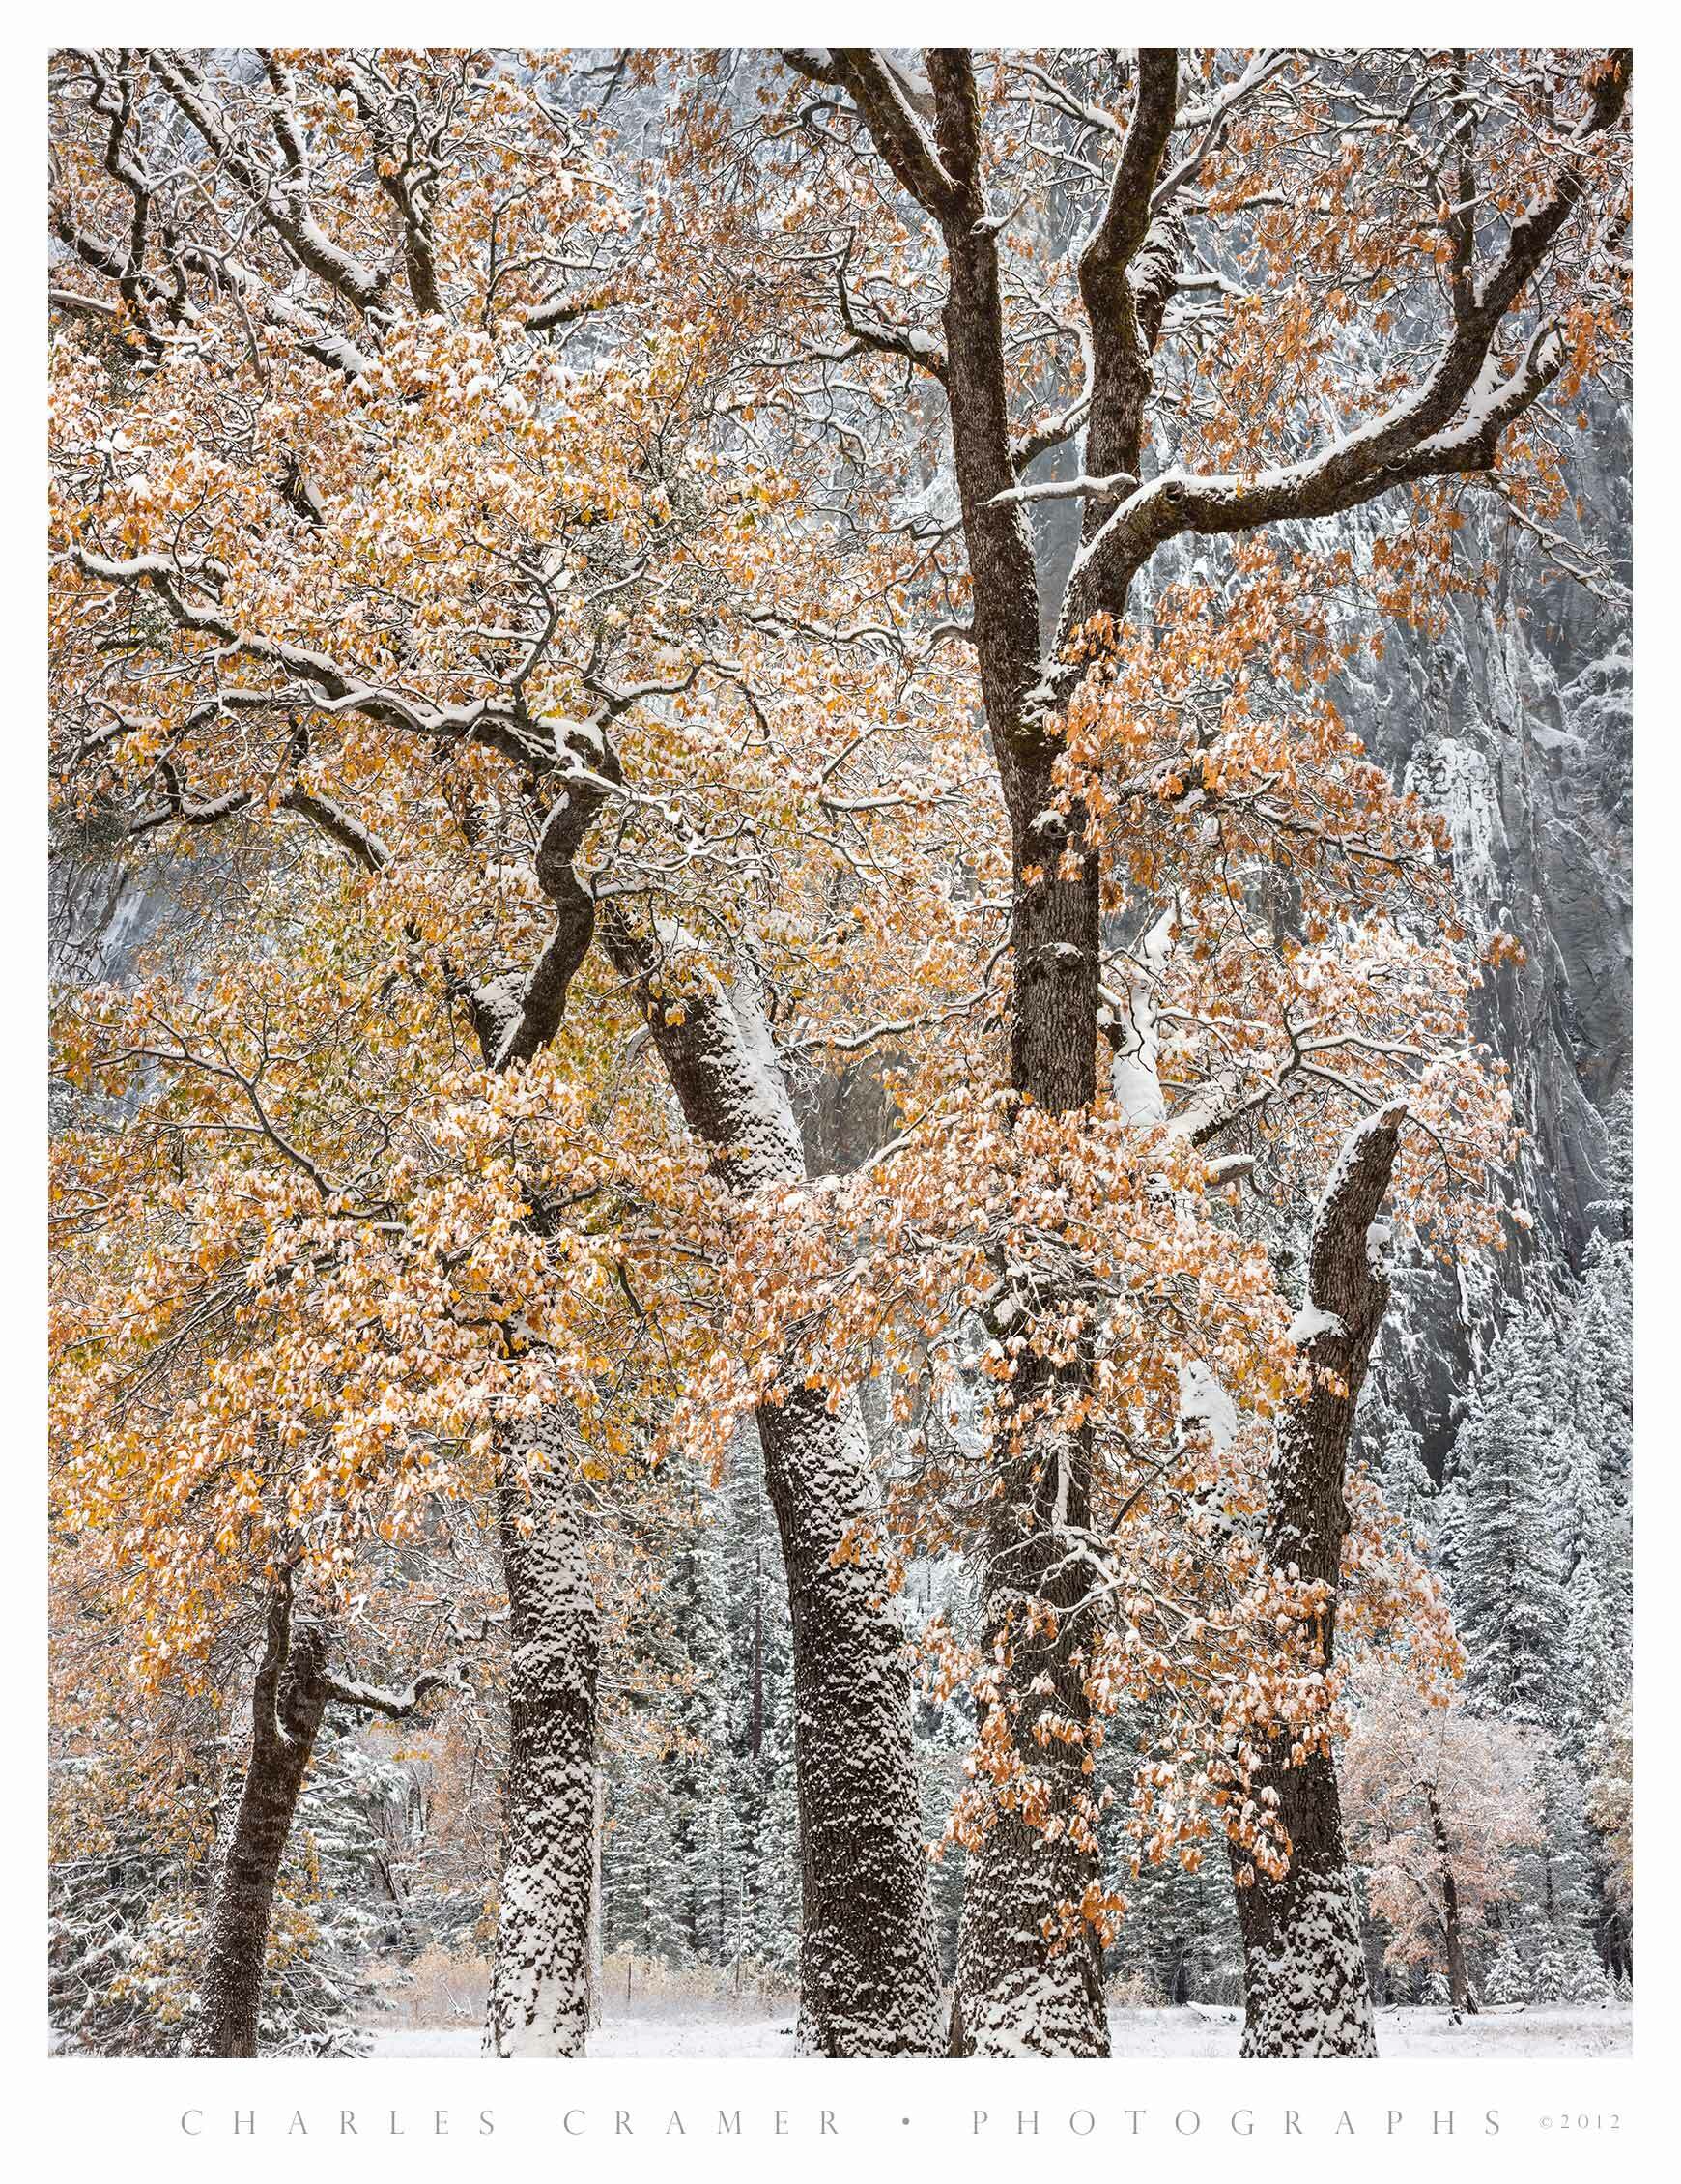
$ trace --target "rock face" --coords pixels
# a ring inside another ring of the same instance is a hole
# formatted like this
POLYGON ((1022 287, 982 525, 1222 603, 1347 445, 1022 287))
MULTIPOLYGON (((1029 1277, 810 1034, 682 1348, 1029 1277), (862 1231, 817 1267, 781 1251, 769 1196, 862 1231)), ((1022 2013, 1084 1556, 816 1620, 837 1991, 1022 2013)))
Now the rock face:
MULTIPOLYGON (((1524 958, 1486 974, 1476 1028, 1509 1068, 1518 1121, 1525 1135, 1510 1195, 1534 1221, 1496 1268, 1461 1268, 1451 1287, 1435 1268, 1403 1272, 1375 1376, 1420 1436, 1423 1459, 1437 1480, 1467 1391, 1514 1296, 1580 1267, 1596 1229, 1620 1233, 1618 1111, 1632 1093, 1632 662, 1627 603, 1553 574, 1495 505, 1462 534, 1468 552, 1497 571, 1492 598, 1454 601, 1450 629, 1436 640, 1396 632, 1381 666, 1344 692, 1348 714, 1375 758, 1446 818, 1452 832, 1456 882, 1473 932, 1505 928, 1521 942, 1524 958)), ((1613 412, 1579 452, 1578 487, 1599 543, 1626 572, 1630 449, 1625 417, 1613 412)))
POLYGON ((154 856, 130 860, 121 849, 85 839, 64 839, 51 844, 48 874, 49 972, 53 979, 85 986, 131 974, 139 948, 169 915, 174 897, 174 874, 168 863, 154 856))
POLYGON ((1605 1110, 1632 1082, 1631 660, 1625 624, 1610 613, 1575 629, 1563 618, 1549 625, 1544 595, 1535 620, 1499 622, 1491 603, 1461 603, 1455 643, 1399 650, 1398 688, 1366 692, 1354 714, 1375 755, 1446 817, 1452 829, 1457 885, 1476 928, 1506 927, 1522 943, 1525 959, 1494 974, 1482 998, 1480 1029, 1510 1067, 1522 1125, 1530 1135, 1520 1164, 1524 1199, 1574 1266, 1580 1264, 1608 1179, 1605 1110))

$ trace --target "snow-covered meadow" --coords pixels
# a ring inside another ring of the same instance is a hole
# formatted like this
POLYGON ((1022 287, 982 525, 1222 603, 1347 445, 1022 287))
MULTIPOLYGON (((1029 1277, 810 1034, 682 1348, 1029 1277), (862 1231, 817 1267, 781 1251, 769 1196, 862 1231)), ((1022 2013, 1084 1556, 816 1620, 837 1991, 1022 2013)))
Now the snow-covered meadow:
MULTIPOLYGON (((1628 2007, 1492 2009, 1456 2021, 1446 2008, 1384 2008, 1378 2012, 1379 2048, 1382 2058, 1439 2060, 1626 2057, 1632 2055, 1632 2012, 1628 2007)), ((715 2010, 609 2016, 590 2040, 589 2055, 598 2059, 690 2057, 786 2058, 794 2055, 792 2015, 748 2016, 715 2010)), ((1113 2008, 1109 2023, 1116 2060, 1235 2058, 1239 2053, 1242 2014, 1235 2008, 1113 2008)), ((373 2029, 371 2054, 384 2058, 454 2058, 480 2054, 480 2027, 466 2023, 452 2026, 383 2026, 373 2029)))

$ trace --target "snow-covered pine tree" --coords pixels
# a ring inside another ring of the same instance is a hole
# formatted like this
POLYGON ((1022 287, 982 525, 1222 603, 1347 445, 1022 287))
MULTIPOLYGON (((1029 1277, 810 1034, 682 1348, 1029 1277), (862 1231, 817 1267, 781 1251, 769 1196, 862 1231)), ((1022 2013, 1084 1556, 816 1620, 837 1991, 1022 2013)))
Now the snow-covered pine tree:
POLYGON ((1513 1940, 1529 1971, 1531 1997, 1536 2002, 1569 2006, 1609 2001, 1610 1983, 1593 1942, 1597 1914, 1596 1875, 1585 1813, 1585 1796, 1581 1774, 1566 1752, 1555 1746, 1544 1751, 1536 1771, 1542 1805, 1542 1838, 1535 1852, 1519 1860, 1519 1904, 1509 1922, 1513 1940))
POLYGON ((764 1974, 792 1984, 797 1980, 801 1893, 792 1646, 787 1589, 778 1527, 764 1488, 762 1451, 752 1421, 738 1428, 722 1494, 728 1662, 727 1716, 725 1940, 718 1961, 740 1982, 764 1974))
POLYGON ((668 1892, 676 1951, 682 1961, 716 1962, 720 1954, 728 1890, 726 1871, 727 1680, 730 1659, 723 1612, 724 1590, 715 1496, 696 1494, 684 1541, 672 1555, 664 1592, 664 1606, 679 1647, 671 1741, 666 1763, 666 1787, 671 1832, 671 1868, 668 1892))
POLYGON ((269 1972, 260 2020, 260 2044, 264 2052, 324 2056, 364 2053, 363 2022, 375 1998, 369 1975, 382 1927, 388 1922, 376 1821, 380 1807, 402 1791, 402 1772, 395 1763, 366 1751, 350 1722, 329 1715, 318 1737, 311 1772, 300 1796, 279 1882, 269 1947, 269 1972))
MULTIPOLYGON (((965 1760, 973 1748, 976 1725, 973 1696, 960 1686, 936 1704, 925 1691, 918 1696, 914 1725, 923 1832, 937 1853, 930 1876, 930 1892, 942 1979, 950 1983, 955 1975, 959 1923, 969 1857, 961 1843, 948 1835, 948 1824, 963 1788, 965 1760)), ((978 1633, 978 1603, 973 1572, 960 1556, 943 1554, 920 1558, 909 1571, 903 1596, 914 1633, 925 1634, 936 1618, 968 1642, 978 1633)))
POLYGON ((48 2016, 55 2045, 68 2054, 168 2055, 179 2052, 191 1993, 203 1909, 203 1858, 191 1854, 210 1817, 208 1795, 181 1797, 177 1825, 164 1828, 113 1780, 115 1769, 106 1754, 92 1754, 55 1762, 49 1785, 48 2016))
POLYGON ((1392 1364, 1386 1327, 1356 1415, 1353 1464, 1378 1480, 1385 1504, 1421 1548, 1431 1541, 1439 1513, 1438 1492, 1423 1457, 1423 1436, 1400 1398, 1405 1393, 1405 1363, 1392 1364))
POLYGON ((1443 1500, 1441 1538, 1454 1613, 1468 1656, 1467 1694, 1474 1709, 1520 1723, 1553 1727, 1559 1716, 1559 1673, 1568 1632, 1568 1609, 1550 1482, 1551 1452, 1563 1404, 1557 1341, 1541 1311, 1530 1308, 1517 1318, 1496 1344, 1452 1448, 1443 1500))
POLYGON ((1533 1983, 1529 1969, 1516 1944, 1514 1936, 1509 1927, 1502 1930, 1482 1978, 1482 1997, 1485 2005, 1507 2006, 1526 2004, 1532 1998, 1533 1983))
POLYGON ((1631 1701, 1626 1692, 1610 1712, 1605 1727, 1592 1743, 1586 1811, 1598 1844, 1598 1861, 1603 1875, 1605 1911, 1599 1938, 1602 1950, 1621 1987, 1633 1981, 1633 1720, 1631 1701))
POLYGON ((1539 1279, 1488 1358, 1449 1458, 1439 1537, 1457 1621, 1468 1656, 1467 1689, 1476 1710, 1540 1726, 1555 1746, 1546 1770, 1545 1842, 1524 1871, 1533 1901, 1513 1916, 1510 1934, 1535 1999, 1601 1999, 1603 1965, 1622 1959, 1628 1940, 1598 1836, 1586 1826, 1589 1752, 1628 1681, 1632 1621, 1632 1246, 1613 1233, 1591 1238, 1581 1280, 1539 1279))
POLYGON ((1599 1237, 1626 1244, 1633 1236, 1634 1185, 1634 1125, 1632 1089, 1625 1087, 1611 1099, 1601 1117, 1606 1139, 1603 1196, 1589 1204, 1587 1212, 1595 1221, 1599 1237))
POLYGON ((1627 1681, 1628 1616, 1619 1595, 1620 1540, 1616 1522, 1609 1503, 1600 1454, 1573 1424, 1560 1434, 1557 1445, 1558 1501, 1567 1617, 1561 1658, 1559 1726, 1566 1747, 1578 1768, 1627 1681))
POLYGON ((1599 1461, 1600 1530, 1595 1548, 1599 1581, 1610 1625, 1625 1648, 1632 1635, 1633 1587, 1632 1507, 1633 1413, 1633 1245, 1598 1235, 1590 1241, 1580 1284, 1573 1293, 1561 1339, 1561 1365, 1571 1412, 1580 1436, 1599 1461))

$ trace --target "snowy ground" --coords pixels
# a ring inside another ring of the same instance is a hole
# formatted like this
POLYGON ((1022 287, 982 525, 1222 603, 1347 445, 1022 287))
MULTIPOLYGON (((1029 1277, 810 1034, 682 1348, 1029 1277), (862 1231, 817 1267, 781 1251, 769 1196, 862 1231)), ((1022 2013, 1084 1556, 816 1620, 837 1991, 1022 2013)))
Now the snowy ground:
MULTIPOLYGON (((1628 2056, 1632 2052, 1632 2012, 1628 2009, 1574 2010, 1534 2008, 1525 2010, 1491 2010, 1454 2025, 1444 2009, 1380 2010, 1379 2046, 1384 2057, 1440 2059, 1628 2056)), ((589 2042, 592 2057, 788 2057, 793 2052, 791 2016, 753 2017, 713 2010, 655 2015, 611 2015, 589 2042)), ((1235 2009, 1117 2009, 1111 2015, 1112 2047, 1117 2059, 1237 2056, 1241 2019, 1235 2009)), ((372 2054, 389 2057, 467 2057, 479 2054, 478 2026, 386 2026, 374 2027, 372 2054)))
MULTIPOLYGON (((692 2015, 611 2016, 590 2037, 589 2054, 592 2058, 771 2057, 793 2053, 793 2017, 752 2018, 713 2011, 692 2015)), ((385 2057, 461 2057, 480 2055, 481 2027, 473 2025, 442 2027, 372 2027, 372 2055, 385 2057)))
MULTIPOLYGON (((1378 2011, 1378 2039, 1381 2055, 1391 2058, 1487 2059, 1554 2056, 1578 2058, 1632 2054, 1632 2012, 1628 2009, 1571 2010, 1539 2008, 1485 2011, 1455 2024, 1446 2009, 1411 2008, 1378 2011)), ((1115 2009, 1110 2013, 1112 2047, 1117 2057, 1236 2057, 1240 2044, 1240 2012, 1195 2009, 1115 2009)))

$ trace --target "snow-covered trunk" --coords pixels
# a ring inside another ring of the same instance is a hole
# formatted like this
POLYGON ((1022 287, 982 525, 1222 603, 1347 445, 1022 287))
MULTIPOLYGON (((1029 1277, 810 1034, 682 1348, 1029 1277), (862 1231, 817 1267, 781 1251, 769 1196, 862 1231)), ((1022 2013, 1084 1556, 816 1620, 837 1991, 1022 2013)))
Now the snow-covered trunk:
POLYGON ((510 1619, 509 1759, 504 1812, 504 1860, 485 2047, 498 2056, 583 2056, 592 2013, 591 1940, 596 1882, 596 1716, 599 1630, 583 1525, 558 1435, 545 1434, 547 1462, 527 1468, 517 1460, 508 1465, 499 1490, 499 1516, 510 1619))
POLYGON ((1244 1960, 1245 2026, 1240 2054, 1249 2057, 1376 2056, 1377 2051, 1357 1897, 1344 1841, 1334 1764, 1327 1755, 1316 1752, 1295 1767, 1268 1766, 1257 1778, 1257 1787, 1273 1787, 1279 1794, 1279 1816, 1291 1841, 1289 1871, 1281 1882, 1257 1874, 1248 1885, 1240 1884, 1247 1859, 1233 1852, 1239 1878, 1237 1899, 1244 1960))
POLYGON ((189 2054, 213 2057, 251 2057, 258 2054, 261 1996, 275 1885, 299 1795, 328 1698, 327 1683, 328 1633, 318 1622, 293 1619, 289 1593, 278 1593, 270 1610, 263 1656, 254 1681, 252 1740, 242 1790, 214 1892, 198 2004, 186 2045, 189 2054))
MULTIPOLYGON (((1306 1300, 1296 1330, 1311 1381, 1280 1423, 1269 1472, 1266 1545, 1272 1561, 1330 1589, 1318 1641, 1325 1667, 1333 1659, 1340 1556, 1349 1521, 1343 1484, 1353 1414, 1389 1292, 1378 1214, 1388 1186, 1404 1109, 1399 1104, 1358 1125, 1346 1140, 1315 1212, 1309 1247, 1306 1300)), ((1268 1879, 1235 1845, 1232 1853, 1244 1958, 1246 2056, 1375 2055, 1377 2051, 1356 1889, 1344 1840, 1334 1760, 1319 1746, 1294 1766, 1287 1732, 1275 1737, 1251 1788, 1257 1798, 1272 1791, 1290 1850, 1284 1878, 1268 1879)))
POLYGON ((939 1987, 912 1752, 909 1677, 879 1550, 838 1564, 835 1559, 850 1527, 879 1528, 879 1506, 859 1407, 851 1400, 832 1415, 821 1393, 798 1388, 756 1413, 769 1496, 777 1516, 787 1572, 793 1645, 796 1767, 804 1887, 801 1945, 801 2015, 807 2048, 820 2055, 845 2056, 938 2053, 940 2045, 939 1987))
MULTIPOLYGON (((1110 2052, 1097 1943, 1078 1910, 1102 1878, 1097 1844, 1078 1823, 1088 1801, 1091 1708, 1081 1665, 1091 1628, 1081 1606, 1090 1582, 1086 1559, 1068 1554, 1068 1536, 1090 1526, 1092 1446, 1087 1432, 1062 1433, 1050 1447, 1030 1429, 1018 1452, 1000 1431, 993 1451, 1000 1487, 989 1515, 982 1579, 983 1634, 997 1682, 983 1698, 989 1727, 1012 1745, 1031 1805, 1051 1816, 1052 1828, 1032 1825, 1009 1796, 967 1863, 950 2048, 954 2054, 1102 2056, 1110 2052)), ((1088 1105, 1096 1095, 1099 934, 1096 862, 1082 845, 1083 814, 1057 811, 1047 746, 1040 766, 1011 765, 1007 781, 1014 842, 1011 1081, 1039 1106, 1060 1114, 1088 1105)), ((1091 1360, 1083 1351, 1062 1366, 1024 1356, 1012 1388, 1014 1405, 1030 1415, 1045 1404, 1077 1403, 1091 1382, 1091 1360)))
MULTIPOLYGON (((826 2056, 879 2056, 941 2052, 940 1989, 913 1759, 909 1670, 882 1551, 880 1500, 859 1404, 850 1399, 832 1412, 823 1394, 796 1385, 755 1412, 769 1495, 780 1528, 790 1600, 795 1683, 795 1750, 803 1879, 800 2025, 804 2046, 826 2056)), ((729 997, 712 981, 692 982, 678 1010, 653 991, 660 964, 659 947, 621 917, 604 912, 602 926, 610 956, 640 989, 647 1020, 686 1122, 708 1149, 721 1179, 739 1193, 805 1181, 804 1155, 758 992, 748 980, 729 997)))
POLYGON ((591 1868, 591 1893, 588 1956, 589 1982, 588 2022, 592 2030, 601 2024, 603 2016, 604 1965, 603 1906, 603 1850, 605 1816, 605 1783, 600 1767, 596 1766, 594 1771, 591 1868))
MULTIPOLYGON (((600 1623, 558 1412, 507 1438, 499 1491, 499 1529, 510 1621, 509 1761, 504 1790, 502 1883, 484 2047, 498 2056, 582 2056, 599 2011, 601 1789, 595 1749, 600 1623)), ((469 1011, 486 1066, 499 1074, 538 1053, 560 1026, 570 987, 594 936, 595 905, 573 867, 606 790, 577 780, 556 794, 534 858, 537 882, 555 905, 555 932, 527 980, 497 979, 469 995, 469 1011)), ((604 743, 594 756, 602 775, 616 780, 619 762, 604 743)))
POLYGON ((989 1652, 999 1660, 996 1688, 982 1699, 993 1725, 1012 1741, 1037 1804, 1065 1824, 1055 1831, 1032 1825, 1007 1800, 968 1863, 959 1924, 956 1979, 950 2046, 953 2055, 1103 2056, 1109 2053, 1098 1947, 1093 1930, 1076 1915, 1086 1894, 1102 1877, 1095 1841, 1066 1820, 1087 1806, 1090 1707, 1080 1655, 1091 1625, 1081 1601, 1090 1585, 1087 1563, 1067 1553, 1068 1534, 1089 1524, 1090 1448, 1077 1436, 1045 1452, 1006 1462, 1005 1493, 988 1527, 982 1589, 983 1622, 989 1652), (1052 1610, 1055 1629, 1025 1620, 1028 1601, 1052 1610), (1041 1743, 1037 1731, 1041 1720, 1057 1725, 1041 1743))

